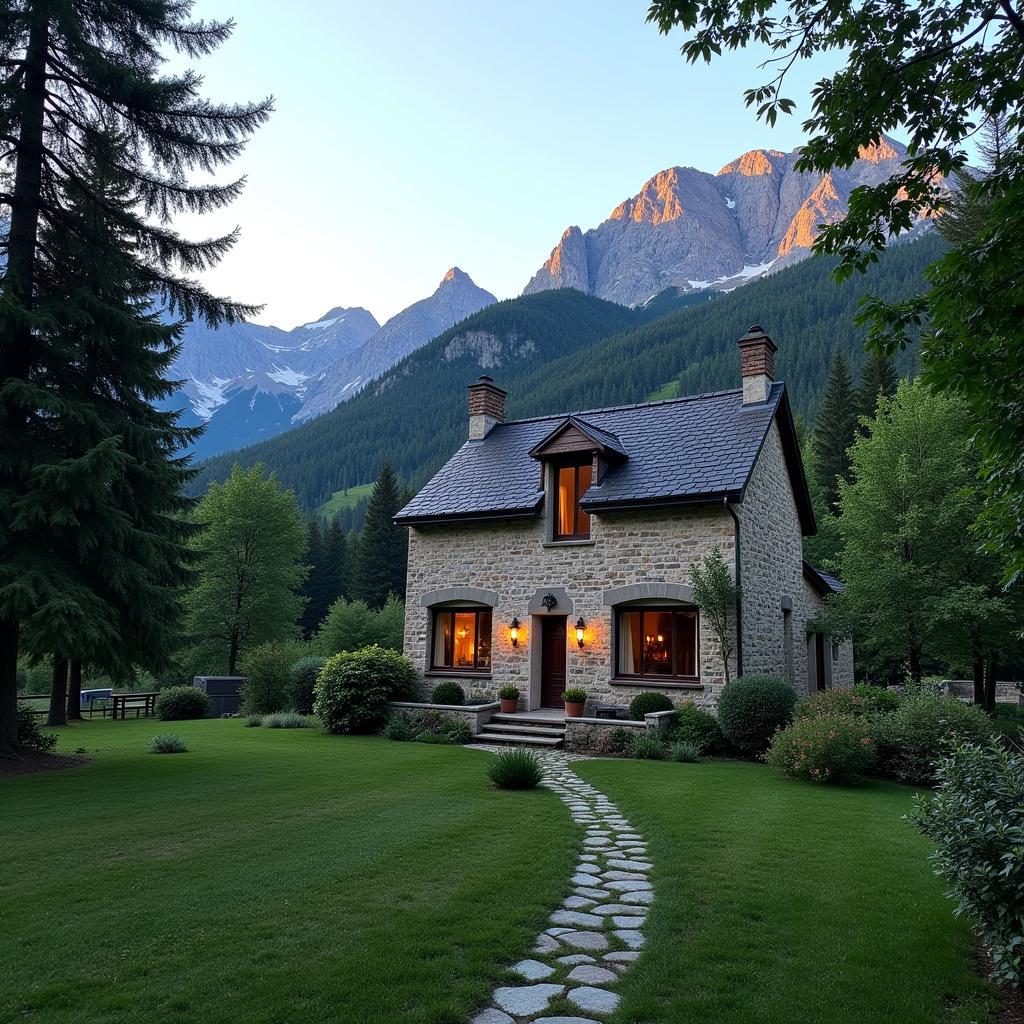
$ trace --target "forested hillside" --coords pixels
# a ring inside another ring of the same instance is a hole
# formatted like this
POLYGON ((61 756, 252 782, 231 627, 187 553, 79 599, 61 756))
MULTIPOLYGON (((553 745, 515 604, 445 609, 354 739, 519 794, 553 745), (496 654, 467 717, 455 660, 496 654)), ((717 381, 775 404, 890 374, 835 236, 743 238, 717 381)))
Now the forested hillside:
MULTIPOLYGON (((577 358, 538 368, 510 398, 509 410, 514 417, 569 408, 581 409, 646 400, 669 383, 663 394, 690 394, 736 387, 739 381, 736 341, 754 322, 762 325, 779 346, 775 375, 787 382, 795 411, 813 420, 835 348, 841 349, 855 375, 865 360, 865 330, 854 323, 860 297, 871 292, 890 299, 907 297, 923 290, 922 270, 940 254, 942 242, 931 232, 915 242, 895 246, 868 273, 836 286, 831 276, 833 260, 813 258, 723 296, 668 315, 588 349, 577 358)), ((899 355, 896 365, 903 376, 913 373, 915 353, 909 350, 899 355)))
MULTIPOLYGON (((923 268, 935 259, 942 243, 932 234, 893 249, 869 273, 837 287, 830 277, 832 262, 815 258, 710 300, 662 295, 644 309, 632 310, 569 290, 543 292, 496 304, 457 325, 403 361, 362 394, 319 419, 256 446, 212 460, 203 467, 194 487, 201 492, 211 479, 224 479, 234 461, 247 465, 261 461, 295 492, 305 509, 314 510, 338 490, 374 480, 384 461, 390 461, 400 478, 415 489, 460 445, 466 432, 465 387, 484 371, 509 391, 508 415, 518 417, 644 400, 667 385, 682 394, 733 387, 739 382, 735 342, 752 323, 760 323, 780 343, 776 373, 788 381, 796 411, 813 418, 834 349, 840 347, 855 370, 862 364, 864 331, 853 323, 860 297, 869 292, 897 299, 921 290, 923 268), (686 306, 658 317, 674 300, 686 306)), ((909 352, 901 356, 900 372, 911 372, 914 356, 909 352)))
POLYGON ((608 336, 645 323, 652 315, 565 289, 499 302, 464 320, 402 361, 373 385, 324 416, 260 444, 208 461, 192 488, 201 494, 211 479, 224 480, 235 461, 247 466, 260 461, 294 491, 303 507, 311 511, 329 499, 336 491, 373 481, 388 460, 402 480, 416 485, 422 482, 464 438, 466 427, 466 386, 486 371, 513 391, 533 367, 581 352, 608 336))

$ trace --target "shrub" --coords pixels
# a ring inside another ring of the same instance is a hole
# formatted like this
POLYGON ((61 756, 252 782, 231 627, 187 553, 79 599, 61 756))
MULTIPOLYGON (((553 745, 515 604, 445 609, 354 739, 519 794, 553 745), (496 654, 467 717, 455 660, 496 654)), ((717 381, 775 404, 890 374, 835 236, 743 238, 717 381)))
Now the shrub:
POLYGON ((487 766, 487 773, 490 780, 496 787, 506 789, 526 789, 535 787, 541 782, 542 772, 539 760, 533 752, 522 749, 512 749, 499 753, 487 766))
POLYGON ((766 757, 767 762, 788 777, 821 783, 858 784, 876 763, 877 751, 867 721, 850 715, 822 716, 798 718, 793 724, 775 734, 766 757))
POLYGON ((467 721, 443 714, 436 710, 429 710, 411 718, 411 723, 416 733, 411 738, 424 743, 461 744, 471 741, 471 729, 467 721))
POLYGON ((670 744, 669 749, 669 758, 673 761, 683 763, 698 763, 701 759, 702 751, 698 744, 694 742, 686 740, 679 740, 670 744))
POLYGON ((504 685, 499 689, 498 694, 499 699, 506 700, 518 700, 520 696, 520 690, 516 687, 512 685, 504 685))
POLYGON ((432 692, 432 702, 436 704, 462 706, 465 701, 465 693, 461 685, 453 681, 444 681, 436 685, 432 692))
POLYGON ((206 693, 193 686, 166 687, 156 698, 155 711, 156 717, 161 720, 186 720, 206 717, 212 707, 212 701, 206 693))
POLYGON ((749 756, 758 756, 766 750, 775 731, 790 723, 796 699, 795 691, 781 679, 765 676, 745 676, 737 679, 725 686, 720 695, 718 705, 718 722, 725 738, 740 752, 749 756))
POLYGON ((248 714, 245 719, 245 727, 250 728, 257 728, 263 725, 263 716, 258 714, 248 714))
POLYGON ((358 651, 339 654, 328 659, 318 678, 313 710, 327 733, 361 733, 375 731, 383 725, 387 717, 387 701, 409 697, 417 679, 411 662, 394 652, 375 645, 358 651))
POLYGON ((853 716, 861 716, 873 711, 872 707, 850 689, 834 689, 821 691, 798 699, 793 712, 793 719, 798 720, 818 717, 853 716))
POLYGON ((17 703, 16 732, 18 745, 25 748, 42 752, 50 751, 58 743, 58 738, 55 734, 42 732, 40 728, 36 717, 27 704, 17 703))
POLYGON ((903 698, 896 710, 875 720, 875 733, 883 772, 901 782, 913 785, 930 785, 934 782, 936 762, 957 743, 984 742, 992 736, 992 724, 982 709, 947 696, 934 696, 924 692, 915 692, 903 698))
POLYGON ((183 753, 188 751, 188 746, 185 740, 179 735, 175 733, 168 733, 155 736, 149 741, 149 748, 151 752, 161 754, 183 753))
POLYGON ((447 734, 453 743, 462 745, 471 742, 472 738, 472 732, 469 722, 462 719, 452 719, 447 734))
POLYGON ((659 737, 644 734, 633 737, 629 750, 631 756, 635 759, 664 760, 666 754, 666 747, 659 737))
POLYGON ((654 692, 642 692, 632 699, 629 706, 629 715, 632 720, 642 721, 646 714, 671 710, 673 709, 673 705, 669 697, 663 694, 654 692))
POLYGON ((565 703, 585 703, 587 699, 587 693, 585 689, 578 687, 573 687, 566 690, 562 693, 561 698, 565 703))
POLYGON ((307 716, 293 712, 276 712, 263 717, 262 726, 266 728, 279 729, 309 728, 312 724, 307 716))
POLYGON ((1024 756, 1018 751, 1008 751, 995 745, 961 744, 939 761, 935 774, 938 790, 932 797, 917 796, 911 819, 937 845, 932 857, 936 872, 947 880, 950 897, 957 901, 959 911, 973 918, 992 957, 994 980, 1020 987, 1024 979, 1024 860, 1019 852, 1024 838, 1024 756))
POLYGON ((719 723, 713 714, 697 707, 690 701, 682 703, 677 710, 676 718, 668 731, 669 742, 683 742, 693 744, 697 749, 699 754, 716 753, 724 752, 726 745, 719 723))
POLYGON ((616 753, 622 753, 627 751, 631 744, 633 733, 632 731, 620 726, 613 729, 610 734, 610 746, 612 751, 616 753))
POLYGON ((320 656, 306 656, 293 663, 289 670, 287 697, 291 707, 298 713, 305 715, 312 713, 317 678, 327 659, 320 656))
POLYGON ((291 665, 295 662, 293 645, 265 643, 252 648, 243 658, 239 669, 246 679, 241 688, 242 705, 248 713, 268 714, 284 710, 288 702, 291 665))
POLYGON ((858 684, 853 688, 852 693, 866 703, 868 709, 868 713, 885 714, 895 710, 899 707, 901 699, 899 694, 895 691, 885 687, 866 684, 858 684))
POLYGON ((393 714, 388 719, 381 731, 381 735, 385 738, 394 741, 404 742, 414 740, 418 734, 419 729, 411 718, 402 714, 393 714))

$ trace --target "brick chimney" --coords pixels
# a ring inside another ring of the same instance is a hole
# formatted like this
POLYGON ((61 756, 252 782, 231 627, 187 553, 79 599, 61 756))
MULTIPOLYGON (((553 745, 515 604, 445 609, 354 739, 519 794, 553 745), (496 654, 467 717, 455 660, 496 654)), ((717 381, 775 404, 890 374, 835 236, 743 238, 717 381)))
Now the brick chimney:
POLYGON ((777 347, 760 325, 753 325, 743 337, 739 339, 741 377, 742 381, 742 401, 744 405, 761 403, 767 400, 774 377, 774 357, 777 347))
POLYGON ((468 386, 469 440, 478 440, 484 438, 496 424, 503 422, 506 392, 496 386, 490 376, 482 375, 477 382, 468 386))

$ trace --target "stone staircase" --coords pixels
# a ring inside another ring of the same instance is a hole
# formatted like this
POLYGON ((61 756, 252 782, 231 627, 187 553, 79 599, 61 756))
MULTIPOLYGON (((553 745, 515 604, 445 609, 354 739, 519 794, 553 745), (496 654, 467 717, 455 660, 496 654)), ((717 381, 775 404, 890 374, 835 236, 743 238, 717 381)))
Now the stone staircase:
POLYGON ((564 722, 561 718, 543 714, 527 713, 508 714, 496 713, 475 738, 475 742, 536 746, 551 749, 561 748, 565 738, 566 730, 564 722))

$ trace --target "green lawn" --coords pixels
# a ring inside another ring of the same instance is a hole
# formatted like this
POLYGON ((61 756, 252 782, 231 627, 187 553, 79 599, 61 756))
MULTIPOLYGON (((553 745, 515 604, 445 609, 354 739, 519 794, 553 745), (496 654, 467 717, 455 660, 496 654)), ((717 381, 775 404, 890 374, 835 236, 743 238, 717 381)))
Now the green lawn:
MULTIPOLYGON (((405 1024, 462 1024, 533 942, 567 889, 578 834, 562 804, 546 791, 502 793, 487 788, 481 751, 321 735, 315 731, 246 729, 239 720, 172 723, 193 745, 189 754, 160 756, 144 752, 147 739, 168 725, 145 720, 88 722, 61 731, 61 751, 85 746, 95 761, 84 768, 0 781, 0 905, 6 925, 0 939, 0 1021, 279 1024, 405 1024)), ((926 860, 928 845, 904 820, 911 791, 887 784, 836 790, 784 781, 764 766, 725 762, 696 765, 606 760, 576 765, 579 774, 602 789, 649 838, 657 890, 644 957, 622 979, 623 1003, 613 1024, 936 1024, 984 1020, 988 988, 974 977, 971 933, 953 914, 926 860)))
POLYGON ((984 1020, 989 989, 973 973, 973 940, 966 922, 957 920, 927 862, 928 843, 901 818, 910 810, 911 790, 878 782, 861 788, 830 788, 785 781, 763 766, 726 762, 694 765, 606 761, 581 764, 578 773, 607 794, 648 837, 657 897, 648 926, 647 954, 623 980, 623 1020, 657 1024, 824 1024, 913 1024, 984 1020))
POLYGON ((0 781, 0 906, 5 924, 0 943, 0 1021, 119 1022, 267 1022, 406 1022, 462 1022, 502 978, 502 966, 521 957, 567 889, 577 835, 562 804, 549 792, 507 793, 489 789, 483 769, 488 755, 474 750, 325 736, 317 731, 246 729, 239 720, 168 723, 92 721, 60 731, 62 752, 84 745, 96 760, 83 768, 0 781), (159 756, 144 751, 149 737, 170 727, 190 739, 191 753, 159 756))
POLYGON ((350 487, 347 491, 342 490, 334 492, 332 496, 317 509, 317 513, 326 518, 331 518, 346 508, 354 508, 361 500, 368 500, 375 484, 369 483, 350 487))

